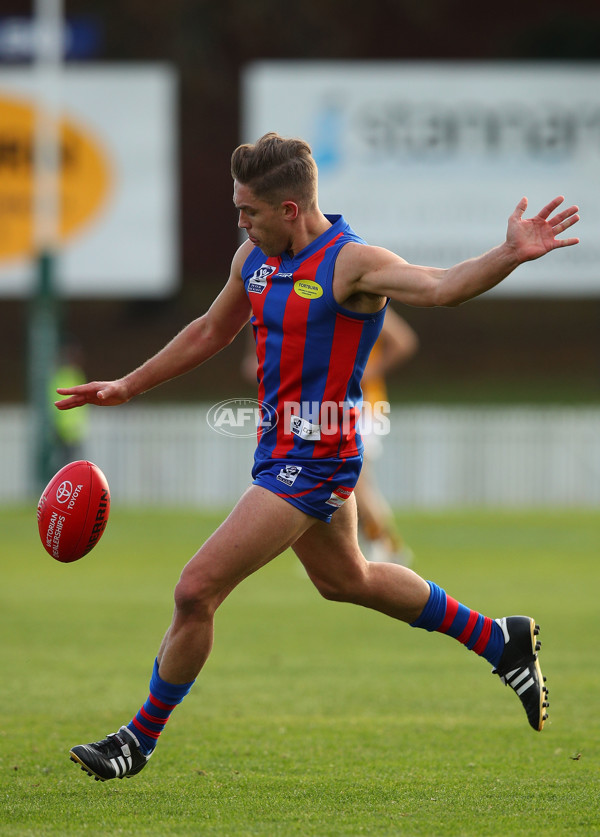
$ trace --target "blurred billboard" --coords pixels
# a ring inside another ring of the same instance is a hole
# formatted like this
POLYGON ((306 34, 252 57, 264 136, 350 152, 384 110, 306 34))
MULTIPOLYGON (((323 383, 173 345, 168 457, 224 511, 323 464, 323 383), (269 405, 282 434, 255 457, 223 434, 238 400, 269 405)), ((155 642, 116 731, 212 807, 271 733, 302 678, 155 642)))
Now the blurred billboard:
POLYGON ((575 231, 582 243, 523 266, 491 293, 498 295, 592 296, 600 294, 600 196, 600 65, 587 63, 270 61, 250 63, 243 75, 242 141, 252 142, 269 130, 306 139, 311 145, 320 170, 320 203, 324 213, 342 212, 356 231, 372 244, 387 247, 411 262, 445 267, 490 249, 504 239, 506 221, 523 194, 529 198, 528 218, 557 195, 565 195, 566 205, 579 204, 582 218, 575 231))
MULTIPOLYGON (((59 133, 60 195, 58 292, 68 297, 149 297, 169 295, 177 286, 179 270, 178 233, 176 76, 171 68, 165 65, 69 66, 61 74, 59 133)), ((38 90, 35 72, 31 69, 1 69, 0 74, 0 296, 28 297, 34 288, 35 272, 33 268, 34 136, 38 90)))

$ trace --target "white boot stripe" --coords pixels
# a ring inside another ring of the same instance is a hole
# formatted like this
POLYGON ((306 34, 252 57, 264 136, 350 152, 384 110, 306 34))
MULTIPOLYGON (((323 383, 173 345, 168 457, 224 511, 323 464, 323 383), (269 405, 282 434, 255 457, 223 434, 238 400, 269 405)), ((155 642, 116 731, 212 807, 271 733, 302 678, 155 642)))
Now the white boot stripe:
POLYGON ((529 676, 529 668, 524 668, 513 678, 511 675, 515 672, 511 672, 508 676, 509 681, 511 686, 514 688, 525 678, 529 676))
POLYGON ((523 692, 527 690, 530 686, 534 685, 534 680, 535 679, 531 678, 529 680, 518 689, 515 689, 516 694, 520 696, 523 692))
POLYGON ((112 758, 110 760, 111 765, 112 765, 115 772, 115 776, 118 777, 120 774, 120 767, 116 759, 112 758))

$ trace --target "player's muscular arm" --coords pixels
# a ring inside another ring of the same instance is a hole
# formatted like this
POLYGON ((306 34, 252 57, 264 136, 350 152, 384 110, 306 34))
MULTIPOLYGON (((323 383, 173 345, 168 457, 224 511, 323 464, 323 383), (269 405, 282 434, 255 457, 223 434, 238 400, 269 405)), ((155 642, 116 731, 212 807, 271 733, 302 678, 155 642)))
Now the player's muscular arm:
POLYGON ((555 212, 564 200, 558 196, 548 204, 534 217, 527 219, 522 218, 527 206, 526 198, 521 199, 508 221, 507 234, 504 242, 483 255, 462 262, 448 269, 412 265, 389 251, 379 248, 350 244, 342 249, 336 268, 338 279, 336 300, 341 301, 339 297, 366 294, 387 296, 409 305, 422 306, 450 306, 457 305, 481 294, 494 287, 522 263, 539 258, 557 248, 578 244, 578 238, 559 238, 555 237, 579 221, 578 208, 574 206, 555 212))
POLYGON ((396 255, 380 248, 370 248, 356 260, 355 265, 362 271, 352 282, 355 293, 363 293, 389 297, 407 305, 425 307, 458 305, 492 288, 512 272, 520 263, 506 245, 502 245, 481 256, 463 262, 451 268, 446 269, 410 264, 396 255))
POLYGON ((337 288, 334 280, 334 294, 337 289, 336 300, 342 304, 340 296, 352 299, 353 295, 366 294, 375 298, 388 297, 410 306, 426 307, 458 305, 488 290, 503 279, 519 264, 509 251, 505 252, 502 246, 479 257, 462 263, 448 270, 409 264, 400 257, 384 249, 356 244, 350 244, 342 249, 336 268, 337 288), (341 255, 345 255, 345 260, 340 263, 341 255))
POLYGON ((407 305, 422 306, 435 305, 435 292, 444 271, 413 266, 397 255, 383 248, 352 243, 348 243, 341 250, 336 263, 333 284, 334 297, 340 305, 362 311, 368 300, 372 300, 373 312, 382 307, 384 297, 389 297, 407 305))
POLYGON ((72 388, 58 389, 58 394, 70 396, 54 403, 62 410, 87 404, 110 406, 118 405, 169 380, 192 370, 210 358, 231 342, 248 320, 251 312, 240 273, 247 248, 240 248, 233 261, 230 277, 224 288, 205 314, 191 322, 155 355, 129 374, 117 380, 100 382, 96 381, 72 388))

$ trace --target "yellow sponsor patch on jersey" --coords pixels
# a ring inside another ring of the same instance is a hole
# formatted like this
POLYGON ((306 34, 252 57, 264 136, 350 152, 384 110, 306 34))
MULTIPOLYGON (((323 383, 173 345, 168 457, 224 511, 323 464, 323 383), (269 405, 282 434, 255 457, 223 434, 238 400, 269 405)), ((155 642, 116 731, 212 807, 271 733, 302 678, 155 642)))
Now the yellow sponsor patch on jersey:
POLYGON ((323 288, 317 283, 311 280, 298 279, 294 283, 294 290, 296 294, 305 299, 313 299, 321 297, 323 294, 323 288))

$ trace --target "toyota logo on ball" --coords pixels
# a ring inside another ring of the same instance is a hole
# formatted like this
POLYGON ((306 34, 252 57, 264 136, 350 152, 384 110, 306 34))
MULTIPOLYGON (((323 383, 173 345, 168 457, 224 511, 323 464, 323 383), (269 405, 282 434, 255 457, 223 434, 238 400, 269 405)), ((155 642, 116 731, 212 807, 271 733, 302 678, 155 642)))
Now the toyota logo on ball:
POLYGON ((60 503, 66 503, 70 498, 72 494, 73 490, 73 486, 71 482, 65 479, 59 486, 56 491, 56 500, 60 503))

